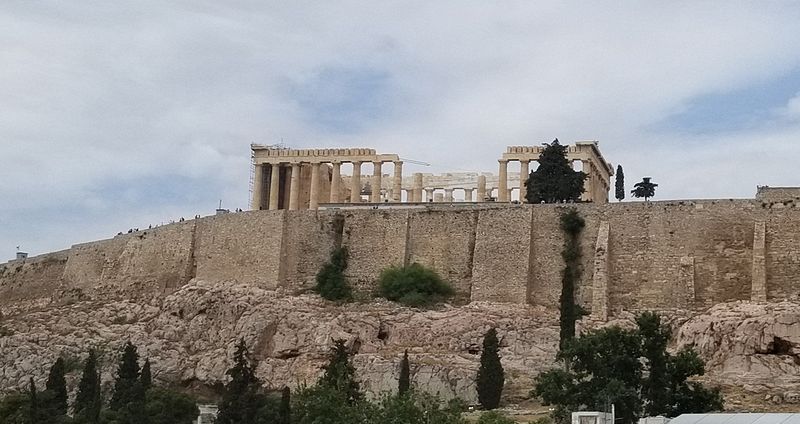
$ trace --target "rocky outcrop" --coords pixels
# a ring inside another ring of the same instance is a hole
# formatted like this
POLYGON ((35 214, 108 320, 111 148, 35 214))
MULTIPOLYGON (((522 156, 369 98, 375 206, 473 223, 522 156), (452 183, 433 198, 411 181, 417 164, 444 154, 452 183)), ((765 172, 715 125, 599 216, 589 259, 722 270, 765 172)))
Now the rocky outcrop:
POLYGON ((736 302, 716 305, 704 314, 691 318, 680 327, 677 336, 678 347, 692 346, 705 358, 709 378, 722 384, 735 385, 755 393, 783 393, 800 392, 800 304, 792 302, 767 303, 736 302))
POLYGON ((458 396, 471 401, 475 400, 474 377, 478 367, 483 333, 490 327, 496 327, 501 338, 501 354, 507 377, 506 397, 512 400, 526 395, 532 384, 532 377, 552 364, 558 344, 557 312, 531 306, 478 302, 459 307, 445 306, 438 309, 421 311, 374 299, 366 303, 334 305, 313 295, 288 296, 240 283, 210 283, 194 280, 171 294, 147 301, 87 299, 76 296, 69 301, 16 303, 13 308, 6 308, 0 338, 0 386, 5 390, 26 386, 29 375, 44 379, 48 367, 59 354, 68 357, 68 364, 76 365, 90 347, 100 350, 104 361, 103 375, 106 382, 112 377, 114 357, 123 343, 129 339, 138 346, 142 354, 151 358, 156 379, 177 384, 211 386, 224 380, 235 343, 240 337, 246 341, 258 362, 258 375, 271 387, 294 386, 316 382, 333 339, 346 339, 356 354, 354 358, 363 387, 372 393, 395 389, 399 361, 406 348, 412 361, 412 376, 415 384, 430 392, 437 392, 444 397, 458 396))

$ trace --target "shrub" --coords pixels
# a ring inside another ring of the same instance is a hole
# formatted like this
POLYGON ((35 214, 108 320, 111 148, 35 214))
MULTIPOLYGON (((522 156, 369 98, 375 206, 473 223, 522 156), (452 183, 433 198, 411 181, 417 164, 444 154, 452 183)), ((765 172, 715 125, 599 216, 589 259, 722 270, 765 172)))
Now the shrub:
POLYGON ((478 421, 478 424, 515 424, 515 421, 495 411, 487 411, 489 412, 482 413, 478 421))
POLYGON ((331 254, 330 262, 325 263, 316 276, 316 284, 313 290, 319 294, 325 299, 333 301, 347 301, 352 299, 352 290, 344 275, 344 271, 347 266, 347 250, 344 248, 337 248, 331 254))
POLYGON ((415 307, 431 305, 444 300, 454 294, 454 290, 433 270, 416 263, 403 267, 390 267, 381 273, 379 285, 379 295, 391 301, 395 301, 405 305, 415 307))

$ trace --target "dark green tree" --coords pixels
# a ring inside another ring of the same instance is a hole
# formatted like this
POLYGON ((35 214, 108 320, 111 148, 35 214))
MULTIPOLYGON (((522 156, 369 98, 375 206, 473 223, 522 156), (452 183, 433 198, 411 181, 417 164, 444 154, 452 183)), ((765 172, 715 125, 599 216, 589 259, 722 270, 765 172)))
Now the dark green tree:
POLYGON ((154 387, 147 391, 146 414, 150 424, 193 424, 199 414, 199 410, 196 401, 187 395, 163 388, 154 387))
POLYGON ((398 386, 398 394, 403 395, 409 392, 410 388, 410 367, 408 355, 408 350, 405 350, 403 358, 401 362, 399 379, 398 386))
POLYGON ((30 397, 28 392, 17 392, 15 393, 11 393, 0 399, 0 423, 7 424, 30 424, 30 397))
POLYGON ((558 355, 558 359, 570 364, 570 369, 554 369, 538 375, 532 394, 542 399, 545 404, 554 405, 554 417, 560 422, 568 422, 568 412, 582 409, 608 411, 611 404, 615 405, 617 418, 624 424, 634 423, 642 415, 663 415, 672 417, 685 413, 699 413, 722 409, 722 399, 717 389, 710 390, 695 382, 687 382, 687 377, 702 374, 703 362, 693 350, 683 350, 673 357, 665 351, 670 338, 670 332, 654 314, 644 314, 637 318, 638 329, 634 330, 624 330, 616 326, 593 331, 567 343, 558 355))
POLYGON ((65 364, 63 358, 58 358, 51 367, 49 373, 45 386, 45 390, 39 394, 39 403, 38 407, 43 420, 41 424, 60 423, 66 421, 67 407, 67 394, 65 374, 65 364))
POLYGON ((255 374, 255 366, 250 362, 248 348, 242 338, 237 345, 234 357, 234 365, 226 372, 230 379, 225 388, 219 408, 216 424, 254 424, 260 421, 258 417, 262 413, 261 409, 267 404, 267 399, 263 392, 261 383, 255 374))
POLYGON ((575 209, 571 209, 560 216, 561 228, 565 235, 565 242, 562 255, 565 264, 562 274, 562 288, 560 296, 560 349, 563 349, 566 344, 575 337, 575 323, 582 314, 582 309, 575 303, 575 294, 576 286, 580 280, 582 271, 581 260, 580 234, 585 226, 585 222, 575 209))
POLYGON ((75 417, 78 422, 89 424, 95 424, 99 423, 102 403, 100 381, 100 376, 98 371, 96 354, 94 350, 90 350, 84 365, 82 377, 79 383, 78 390, 73 407, 75 417))
POLYGON ((39 409, 39 402, 37 390, 33 377, 30 377, 29 380, 28 403, 28 424, 37 424, 41 421, 42 415, 39 409))
POLYGON ((312 289, 326 299, 333 301, 347 301, 352 299, 352 289, 347 281, 345 277, 344 272, 347 267, 347 259, 348 253, 346 248, 336 248, 331 254, 330 261, 324 264, 316 276, 316 286, 312 289))
POLYGON ((145 390, 140 380, 140 368, 138 362, 139 358, 136 347, 129 340, 124 347, 119 363, 114 386, 114 391, 109 406, 110 411, 119 424, 142 424, 147 422, 147 417, 145 412, 146 400, 145 390))
POLYGON ((504 383, 504 372, 499 355, 499 343, 496 330, 492 328, 485 333, 483 341, 483 348, 480 359, 480 366, 477 374, 476 383, 479 402, 483 409, 489 410, 496 409, 499 405, 504 383))
POLYGON ((281 393, 281 398, 278 415, 279 417, 279 424, 291 424, 291 391, 289 387, 284 387, 281 393))
POLYGON ((584 191, 584 184, 587 174, 581 171, 574 171, 566 157, 567 146, 561 145, 556 138, 551 144, 544 143, 545 147, 538 160, 539 164, 538 168, 531 173, 527 181, 526 200, 530 203, 556 203, 573 201, 577 202, 584 191))
POLYGON ((372 403, 361 400, 353 402, 348 398, 347 394, 331 386, 319 384, 312 387, 300 389, 293 397, 292 406, 292 424, 371 424, 380 421, 375 421, 378 412, 372 403))
POLYGON ((146 392, 152 386, 152 382, 151 365, 148 357, 144 363, 141 370, 140 377, 141 385, 146 392))
POLYGON ((631 191, 632 195, 637 198, 645 198, 646 202, 650 197, 654 197, 655 193, 655 188, 659 185, 651 182, 651 177, 644 177, 642 181, 635 184, 634 186, 634 190, 631 191))
POLYGON ((615 181, 615 196, 618 201, 622 201, 625 197, 625 193, 624 174, 622 166, 618 165, 616 172, 615 181))
POLYGON ((334 345, 331 349, 329 355, 329 362, 324 368, 325 371, 319 383, 322 386, 331 388, 343 394, 346 400, 352 403, 361 399, 360 387, 355 377, 355 369, 350 360, 350 355, 344 340, 334 340, 334 345))

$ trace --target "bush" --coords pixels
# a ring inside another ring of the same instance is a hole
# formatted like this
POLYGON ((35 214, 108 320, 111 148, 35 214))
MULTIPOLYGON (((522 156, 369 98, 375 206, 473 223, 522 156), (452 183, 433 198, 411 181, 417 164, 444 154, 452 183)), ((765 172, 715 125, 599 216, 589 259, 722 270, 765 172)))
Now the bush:
POLYGON ((390 267, 381 273, 379 285, 379 295, 391 301, 395 301, 405 305, 415 307, 426 306, 440 302, 453 295, 455 291, 433 270, 415 263, 405 267, 390 267))
POLYGON ((478 424, 515 424, 516 422, 495 411, 490 411, 482 414, 481 415, 478 421, 478 424))
POLYGON ((352 290, 345 278, 344 271, 347 266, 347 250, 344 248, 337 248, 332 252, 330 261, 324 264, 316 276, 316 284, 313 290, 319 294, 325 299, 333 301, 347 301, 352 299, 352 290))

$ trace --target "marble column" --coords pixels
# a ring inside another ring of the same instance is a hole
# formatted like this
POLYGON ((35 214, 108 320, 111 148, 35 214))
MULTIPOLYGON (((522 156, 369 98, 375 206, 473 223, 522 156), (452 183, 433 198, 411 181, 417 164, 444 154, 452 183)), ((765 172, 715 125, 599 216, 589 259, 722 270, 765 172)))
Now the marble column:
POLYGON ((473 202, 473 189, 469 188, 465 188, 464 191, 465 198, 465 202, 473 202))
POLYGON ((588 160, 582 160, 582 170, 587 176, 587 177, 584 183, 584 191, 581 196, 581 199, 585 201, 592 201, 593 197, 592 177, 591 164, 588 160))
POLYGON ((264 170, 265 164, 256 164, 255 167, 253 187, 251 203, 251 210, 262 210, 262 200, 264 189, 264 170))
POLYGON ((498 188, 498 202, 509 202, 508 193, 508 189, 507 170, 508 160, 501 159, 498 160, 499 164, 499 172, 498 179, 499 177, 498 188))
POLYGON ((351 188, 350 199, 351 203, 361 203, 361 198, 360 194, 361 190, 361 183, 360 179, 361 175, 361 161, 353 161, 353 169, 351 181, 351 188))
POLYGON ((271 164, 270 186, 269 201, 269 210, 278 210, 279 203, 280 185, 280 172, 281 168, 280 164, 271 164))
POLYGON ((486 175, 479 175, 477 183, 477 197, 476 202, 485 202, 486 198, 486 175))
POLYGON ((299 207, 300 181, 300 164, 295 163, 291 165, 291 174, 290 191, 289 210, 297 210, 299 207))
POLYGON ((418 203, 423 201, 422 197, 423 187, 423 177, 422 173, 415 173, 413 177, 413 191, 412 189, 413 197, 409 198, 411 202, 416 202, 418 203))
POLYGON ((382 162, 377 161, 373 163, 373 174, 371 180, 371 187, 372 189, 370 199, 370 203, 381 203, 381 195, 382 173, 382 162))
POLYGON ((524 161, 520 161, 520 182, 519 186, 520 194, 519 202, 526 203, 526 183, 529 176, 529 165, 530 161, 526 160, 522 160, 524 161))
POLYGON ((330 188, 330 203, 338 203, 341 201, 340 198, 341 170, 341 163, 335 160, 332 164, 332 176, 330 188))
POLYGON ((435 189, 431 188, 427 188, 425 189, 426 195, 425 202, 430 202, 434 201, 434 193, 435 189))
POLYGON ((311 164, 311 177, 309 199, 309 209, 314 210, 318 209, 319 203, 320 169, 320 162, 315 162, 311 164))
POLYGON ((454 201, 453 194, 453 189, 451 188, 446 188, 445 191, 444 201, 447 202, 452 202, 454 201))
POLYGON ((394 175, 392 189, 392 193, 391 200, 398 203, 402 201, 402 171, 403 161, 395 161, 394 164, 394 175))

